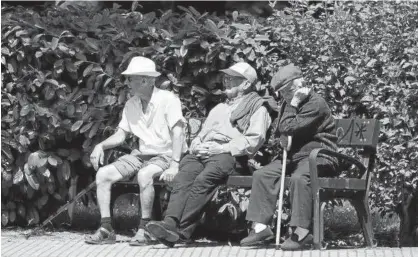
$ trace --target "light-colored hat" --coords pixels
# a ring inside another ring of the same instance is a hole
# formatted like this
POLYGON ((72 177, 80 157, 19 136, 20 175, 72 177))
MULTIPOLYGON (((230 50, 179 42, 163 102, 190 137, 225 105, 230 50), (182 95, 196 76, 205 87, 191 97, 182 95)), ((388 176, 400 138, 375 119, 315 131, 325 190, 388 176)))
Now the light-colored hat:
POLYGON ((252 83, 254 83, 257 79, 257 74, 254 68, 247 63, 243 62, 238 62, 232 66, 227 69, 225 69, 219 70, 231 76, 242 77, 246 78, 246 79, 252 83))
POLYGON ((157 77, 161 75, 161 73, 156 71, 156 67, 155 63, 151 60, 145 57, 139 56, 137 56, 132 58, 126 70, 120 74, 125 75, 139 75, 144 76, 157 77))
POLYGON ((279 69, 279 70, 273 77, 271 81, 271 87, 276 91, 281 89, 288 85, 288 83, 294 80, 302 77, 302 72, 299 67, 295 66, 293 65, 295 64, 290 64, 288 65, 283 67, 279 69))

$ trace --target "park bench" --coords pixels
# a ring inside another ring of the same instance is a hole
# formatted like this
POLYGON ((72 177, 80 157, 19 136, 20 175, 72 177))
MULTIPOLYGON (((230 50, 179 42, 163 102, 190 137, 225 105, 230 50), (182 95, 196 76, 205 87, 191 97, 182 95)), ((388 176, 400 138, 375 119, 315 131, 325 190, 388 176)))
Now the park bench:
MULTIPOLYGON (((314 149, 310 154, 309 159, 313 197, 313 225, 314 245, 315 249, 322 249, 326 248, 324 241, 324 211, 326 203, 330 200, 336 198, 348 199, 356 209, 359 221, 362 228, 366 245, 370 247, 375 246, 370 212, 368 204, 369 191, 378 140, 380 125, 379 120, 369 119, 336 119, 338 143, 338 147, 354 149, 359 155, 355 158, 344 154, 323 149, 314 149), (317 164, 318 153, 322 153, 337 157, 341 161, 349 165, 339 165, 344 169, 352 165, 356 166, 358 171, 355 177, 340 177, 328 178, 318 177, 317 164)), ((114 184, 112 188, 111 199, 111 212, 117 198, 123 194, 132 193, 139 194, 139 189, 136 178, 126 181, 121 181, 114 184)), ((246 188, 251 188, 252 182, 252 177, 239 175, 238 174, 229 176, 226 185, 246 188)), ((202 124, 201 120, 193 119, 189 119, 187 132, 188 144, 197 135, 200 130, 202 124)), ((156 201, 158 201, 158 189, 163 183, 156 179, 154 184, 156 187, 156 201)), ((285 184, 289 184, 289 179, 287 176, 285 184)), ((125 149, 126 153, 131 149, 125 149)))

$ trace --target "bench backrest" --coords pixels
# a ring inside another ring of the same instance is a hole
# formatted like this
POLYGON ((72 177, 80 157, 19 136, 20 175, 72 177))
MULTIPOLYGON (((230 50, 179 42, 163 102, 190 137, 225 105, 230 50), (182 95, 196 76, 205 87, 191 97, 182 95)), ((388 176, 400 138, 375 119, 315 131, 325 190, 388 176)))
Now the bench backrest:
POLYGON ((361 147, 366 148, 371 150, 373 149, 375 150, 377 146, 380 128, 380 121, 373 119, 359 119, 356 118, 352 119, 336 119, 336 133, 338 138, 337 142, 338 146, 345 147, 361 147))
POLYGON ((380 129, 380 122, 375 119, 365 119, 353 118, 351 119, 336 119, 336 125, 337 143, 339 147, 348 147, 363 150, 359 153, 360 157, 360 160, 366 168, 366 172, 362 174, 361 178, 367 180, 367 191, 370 184, 371 174, 374 165, 376 149, 377 147, 380 129))
MULTIPOLYGON (((361 176, 365 179, 368 178, 373 164, 379 136, 380 128, 380 122, 375 119, 367 119, 354 118, 350 119, 336 119, 336 125, 337 145, 340 147, 361 148, 361 160, 367 169, 366 173, 361 176)), ((205 118, 188 118, 187 134, 187 141, 189 145, 201 130, 205 118)))

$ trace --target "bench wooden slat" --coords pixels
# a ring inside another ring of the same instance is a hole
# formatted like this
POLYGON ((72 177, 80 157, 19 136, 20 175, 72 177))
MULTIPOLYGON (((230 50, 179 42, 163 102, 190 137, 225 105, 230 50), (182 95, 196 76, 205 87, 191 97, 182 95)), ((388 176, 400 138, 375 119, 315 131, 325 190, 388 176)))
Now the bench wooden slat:
POLYGON ((346 190, 366 190, 366 180, 350 178, 318 178, 319 184, 320 187, 324 189, 346 190))

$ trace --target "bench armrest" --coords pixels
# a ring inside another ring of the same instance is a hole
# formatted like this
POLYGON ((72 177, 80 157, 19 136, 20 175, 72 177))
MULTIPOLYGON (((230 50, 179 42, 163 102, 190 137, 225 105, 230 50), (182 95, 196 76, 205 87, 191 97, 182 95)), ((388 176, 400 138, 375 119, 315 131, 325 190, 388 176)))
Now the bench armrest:
POLYGON ((312 184, 313 187, 318 187, 318 175, 317 166, 318 168, 317 158, 320 153, 323 154, 330 156, 335 157, 339 160, 344 160, 350 163, 351 164, 353 164, 359 168, 361 176, 360 177, 365 173, 367 169, 361 162, 354 158, 334 151, 322 148, 318 148, 313 150, 312 150, 309 156, 309 165, 312 184))

